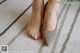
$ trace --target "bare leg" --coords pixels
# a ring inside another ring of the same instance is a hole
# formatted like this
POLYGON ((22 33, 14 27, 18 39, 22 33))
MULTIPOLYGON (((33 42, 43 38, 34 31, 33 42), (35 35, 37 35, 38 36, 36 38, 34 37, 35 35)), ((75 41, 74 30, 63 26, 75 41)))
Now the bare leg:
POLYGON ((59 5, 56 0, 48 0, 48 2, 45 13, 44 19, 43 30, 46 31, 50 31, 55 30, 57 21, 57 14, 56 16, 58 9, 59 5))
POLYGON ((33 0, 32 8, 32 12, 29 22, 28 21, 27 32, 28 34, 32 39, 37 40, 41 39, 41 35, 40 30, 41 20, 43 16, 44 8, 44 0, 33 0))

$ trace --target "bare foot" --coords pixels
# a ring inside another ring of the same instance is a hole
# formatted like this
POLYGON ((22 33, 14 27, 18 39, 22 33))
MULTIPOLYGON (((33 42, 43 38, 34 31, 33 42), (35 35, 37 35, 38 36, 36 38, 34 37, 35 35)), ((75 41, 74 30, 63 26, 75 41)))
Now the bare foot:
POLYGON ((27 32, 28 34, 31 38, 36 40, 37 39, 41 39, 40 28, 40 20, 36 20, 40 17, 33 15, 31 15, 27 28, 27 32))
POLYGON ((46 31, 51 31, 55 30, 57 22, 57 13, 59 5, 60 4, 56 4, 58 3, 54 0, 52 0, 48 1, 48 5, 47 3, 45 14, 44 19, 43 30, 46 31))
POLYGON ((41 20, 43 16, 44 9, 44 5, 43 0, 33 0, 32 13, 30 19, 28 23, 27 30, 28 35, 33 39, 36 40, 40 40, 41 39, 41 35, 40 30, 41 20))

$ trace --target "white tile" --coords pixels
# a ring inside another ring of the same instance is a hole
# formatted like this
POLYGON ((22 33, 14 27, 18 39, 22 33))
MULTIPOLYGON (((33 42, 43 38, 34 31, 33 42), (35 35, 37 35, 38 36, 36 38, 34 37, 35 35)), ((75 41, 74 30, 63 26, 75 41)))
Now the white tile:
MULTIPOLYGON (((37 41, 33 40, 27 36, 26 29, 20 33, 19 33, 23 27, 25 27, 27 23, 29 18, 32 11, 31 8, 16 22, 16 23, 12 25, 13 26, 8 29, 10 30, 5 31, 7 32, 3 34, 0 38, 0 45, 6 45, 8 44, 9 53, 38 53, 38 51, 39 51, 42 44, 42 43, 41 39, 40 41, 37 41)), ((0 6, 0 33, 4 31, 19 15, 31 4, 32 0, 14 0, 16 1, 12 0, 8 0, 6 1, 2 4, 0 6)), ((63 28, 61 30, 61 34, 58 36, 60 36, 58 40, 58 43, 55 50, 55 53, 60 53, 60 52, 62 48, 62 46, 67 37, 67 35, 70 29, 72 23, 74 19, 76 13, 79 6, 80 5, 71 5, 71 6, 67 14, 67 16, 65 20, 64 23, 63 28)), ((79 37, 80 33, 80 26, 79 22, 80 24, 80 20, 79 16, 80 18, 80 12, 76 23, 71 35, 71 37, 68 43, 67 44, 65 51, 65 53, 67 52, 69 53, 73 52, 71 53, 78 53, 80 52, 79 48, 80 50, 80 40, 79 42, 80 36, 79 37)), ((41 53, 51 53, 52 49, 54 45, 55 37, 52 41, 54 42, 49 46, 47 47, 42 47, 41 53)), ((66 14, 66 10, 68 6, 68 4, 64 9, 64 10, 60 16, 61 16, 58 22, 58 25, 57 30, 59 30, 61 25, 63 24, 61 23, 65 17, 63 17, 64 15, 65 12, 66 14)), ((62 4, 61 3, 60 8, 58 14, 59 14, 61 10, 64 5, 62 4)), ((0 0, 0 2, 2 1, 4 0, 0 0)), ((46 36, 49 38, 52 38, 50 37, 46 36)), ((47 0, 45 0, 46 3, 47 0)))
POLYGON ((80 53, 80 23, 79 25, 80 21, 80 14, 79 12, 78 17, 73 30, 71 34, 69 42, 68 41, 67 46, 65 52, 65 53, 69 52, 68 53, 72 52, 70 53, 80 53))
POLYGON ((42 41, 34 40, 28 37, 26 33, 26 30, 22 32, 20 36, 16 39, 15 38, 15 42, 14 40, 13 42, 9 47, 9 51, 11 52, 15 51, 16 52, 22 52, 26 53, 24 52, 31 53, 37 53, 39 49, 42 44, 42 41))
MULTIPOLYGON (((26 1, 22 1, 22 0, 19 1, 17 0, 14 1, 13 0, 9 0, 3 6, 1 5, 0 7, 2 7, 2 8, 0 8, 0 11, 3 12, 0 14, 2 18, 0 18, 0 23, 1 25, 0 26, 0 30, 2 31, 7 27, 31 4, 31 1, 28 1, 26 0, 26 1), (23 4, 21 5, 21 3, 23 4), (13 6, 12 8, 11 6, 13 6), (23 2, 23 3, 22 2, 23 2), (2 15, 3 15, 3 16, 2 15)), ((20 31, 27 24, 28 19, 31 13, 31 9, 28 10, 16 23, 12 25, 12 27, 9 30, 8 29, 6 33, 3 34, 2 36, 0 37, 0 42, 2 42, 0 43, 1 46, 2 44, 7 44, 10 40, 12 40, 13 37, 15 37, 20 31)))
POLYGON ((1 3, 3 0, 0 0, 1 3))
MULTIPOLYGON (((57 46, 55 51, 57 52, 55 53, 59 53, 61 51, 62 47, 63 44, 67 37, 67 33, 69 32, 70 28, 75 16, 78 9, 79 5, 71 5, 71 6, 67 14, 66 19, 64 23, 63 28, 61 30, 61 34, 58 36, 60 36, 58 42, 57 46), (75 12, 75 13, 74 14, 74 12, 75 12)), ((64 16, 63 18, 65 18, 64 16)))
POLYGON ((31 2, 27 0, 26 1, 18 0, 20 1, 16 0, 14 1, 12 0, 8 0, 2 5, 0 5, 0 33, 4 31, 17 17, 26 9, 31 2))

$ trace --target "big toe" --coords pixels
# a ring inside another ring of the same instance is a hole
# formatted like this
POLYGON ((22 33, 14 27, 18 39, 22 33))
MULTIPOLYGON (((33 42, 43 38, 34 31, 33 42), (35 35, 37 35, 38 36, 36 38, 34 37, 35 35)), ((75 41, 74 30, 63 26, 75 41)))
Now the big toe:
POLYGON ((34 34, 30 32, 28 32, 29 37, 35 40, 40 40, 41 39, 41 35, 36 33, 37 34, 34 34))

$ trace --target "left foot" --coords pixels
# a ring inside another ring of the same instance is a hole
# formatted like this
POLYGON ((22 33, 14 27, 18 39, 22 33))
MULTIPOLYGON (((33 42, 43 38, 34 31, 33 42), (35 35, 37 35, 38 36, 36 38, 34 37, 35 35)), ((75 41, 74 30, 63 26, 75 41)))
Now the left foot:
POLYGON ((51 31, 55 30, 57 22, 57 15, 56 15, 58 10, 56 9, 58 9, 58 5, 57 2, 53 1, 49 1, 46 7, 45 16, 44 17, 43 30, 46 31, 51 31))

